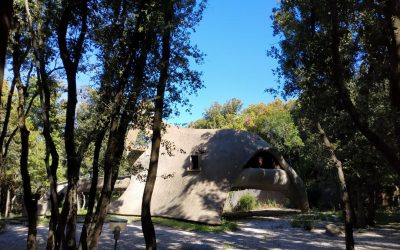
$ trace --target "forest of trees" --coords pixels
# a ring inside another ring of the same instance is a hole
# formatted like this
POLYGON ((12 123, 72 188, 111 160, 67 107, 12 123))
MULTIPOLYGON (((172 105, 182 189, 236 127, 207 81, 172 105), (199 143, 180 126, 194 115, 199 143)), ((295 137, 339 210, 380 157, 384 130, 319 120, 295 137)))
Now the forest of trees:
MULTIPOLYGON (((147 249, 157 248, 150 210, 152 192, 157 174, 158 159, 164 119, 173 114, 178 115, 179 107, 187 105, 191 95, 203 87, 201 73, 193 69, 193 63, 202 63, 203 55, 190 40, 195 27, 201 20, 207 1, 183 0, 0 0, 0 211, 2 217, 24 212, 28 219, 27 249, 37 249, 37 200, 45 193, 50 193, 51 213, 48 229, 47 249, 96 249, 111 200, 117 176, 131 172, 124 157, 124 139, 129 128, 152 129, 151 156, 142 206, 142 225, 147 249), (85 218, 79 240, 76 240, 78 204, 77 192, 79 178, 88 177, 92 180, 85 218), (57 196, 57 184, 67 182, 67 193, 65 197, 57 196), (96 197, 97 177, 103 177, 104 185, 96 197), (86 83, 79 83, 77 79, 81 75, 92 76, 86 83)), ((377 200, 378 194, 399 192, 400 174, 400 2, 396 0, 374 1, 350 1, 282 0, 272 14, 274 33, 280 40, 279 45, 269 49, 268 54, 279 62, 275 73, 280 80, 277 89, 267 89, 268 93, 291 100, 286 102, 278 98, 270 104, 254 104, 244 108, 240 100, 232 99, 223 104, 215 103, 205 111, 203 119, 188 124, 194 128, 229 128, 249 131, 259 135, 279 150, 305 181, 312 206, 319 208, 342 208, 344 213, 347 249, 353 249, 352 228, 374 225, 375 210, 385 202, 377 200), (322 200, 324 185, 333 187, 341 194, 329 204, 322 200)))
MULTIPOLYGON (((377 1, 355 1, 339 0, 323 2, 298 0, 300 1, 282 1, 280 7, 274 10, 273 17, 275 34, 281 37, 279 48, 272 48, 269 54, 278 60, 279 66, 276 72, 281 78, 281 86, 282 94, 287 97, 296 97, 296 101, 301 111, 300 123, 308 128, 305 132, 310 134, 309 138, 319 134, 328 153, 328 157, 333 165, 337 167, 344 210, 346 233, 346 249, 353 249, 352 228, 354 223, 362 223, 358 219, 359 215, 353 219, 347 185, 357 183, 360 203, 370 192, 368 202, 373 203, 372 194, 376 187, 392 176, 392 184, 399 184, 400 164, 400 8, 400 2, 395 0, 377 1), (344 170, 352 175, 343 175, 344 170)), ((358 204, 357 209, 359 213, 363 211, 363 204, 358 204)), ((352 201, 357 199, 350 197, 352 201)))
POLYGON ((1 119, 0 153, 1 214, 7 217, 11 213, 25 211, 28 219, 27 249, 37 249, 37 200, 46 192, 50 193, 51 212, 48 234, 47 249, 96 249, 117 177, 129 172, 124 159, 124 141, 127 130, 131 128, 154 128, 152 149, 155 156, 149 169, 143 206, 143 227, 147 248, 156 248, 149 207, 156 171, 162 119, 178 111, 177 107, 188 103, 188 96, 203 86, 199 73, 189 67, 189 61, 200 63, 203 56, 190 41, 190 36, 202 16, 206 1, 130 1, 120 0, 110 1, 72 0, 51 1, 6 0, 1 2, 0 44, 1 119), (79 241, 75 238, 78 206, 77 187, 79 179, 86 176, 92 179, 85 220, 79 241), (67 182, 67 193, 63 200, 57 193, 57 184, 67 182), (103 177, 104 185, 96 198, 96 188, 99 175, 103 177), (78 84, 77 76, 86 74, 92 76, 88 82, 78 84))
POLYGON ((264 112, 265 107, 274 108, 278 102, 274 102, 266 106, 261 104, 249 107, 239 113, 241 102, 233 99, 222 105, 214 104, 204 113, 204 118, 191 124, 193 127, 208 128, 239 128, 257 133, 282 151, 289 161, 306 181, 311 197, 321 190, 321 183, 332 182, 332 171, 336 169, 345 221, 346 249, 354 249, 352 226, 364 227, 368 224, 373 225, 376 206, 376 194, 380 192, 392 192, 399 189, 400 163, 400 1, 390 0, 377 2, 371 1, 353 1, 341 0, 322 2, 311 0, 280 1, 280 6, 273 11, 274 33, 280 38, 279 46, 270 48, 268 54, 278 61, 279 65, 275 72, 281 82, 277 89, 267 89, 268 93, 296 99, 286 104, 286 111, 264 112), (279 116, 282 122, 287 116, 285 123, 277 123, 279 116))

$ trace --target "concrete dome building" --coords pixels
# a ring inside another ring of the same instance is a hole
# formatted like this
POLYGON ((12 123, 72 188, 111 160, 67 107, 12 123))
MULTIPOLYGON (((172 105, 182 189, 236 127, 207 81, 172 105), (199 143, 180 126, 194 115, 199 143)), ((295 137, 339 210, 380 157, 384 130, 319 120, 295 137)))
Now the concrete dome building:
MULTIPOLYGON (((304 184, 298 175, 286 162, 281 155, 259 136, 248 132, 228 129, 193 129, 168 126, 162 138, 162 146, 160 154, 158 172, 153 194, 151 208, 152 215, 182 219, 214 224, 219 224, 224 206, 230 190, 255 189, 281 192, 293 202, 301 211, 307 211, 309 207, 304 184)), ((119 199, 111 204, 110 212, 117 214, 132 215, 140 215, 142 198, 145 182, 145 174, 149 164, 150 154, 150 147, 143 151, 136 150, 131 145, 137 136, 136 132, 130 130, 126 144, 130 151, 135 171, 126 190, 119 199)))

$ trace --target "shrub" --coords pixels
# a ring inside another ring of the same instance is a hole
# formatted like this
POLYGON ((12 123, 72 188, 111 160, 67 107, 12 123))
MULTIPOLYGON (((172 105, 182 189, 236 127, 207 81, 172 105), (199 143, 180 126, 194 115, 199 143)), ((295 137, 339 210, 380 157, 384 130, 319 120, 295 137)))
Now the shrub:
POLYGON ((308 231, 311 231, 315 226, 315 222, 311 220, 295 219, 291 221, 291 226, 293 227, 297 227, 302 228, 308 231))
POLYGON ((240 198, 234 210, 237 211, 249 211, 255 208, 256 204, 257 204, 256 199, 253 195, 246 193, 248 194, 243 194, 240 198))
POLYGON ((285 206, 277 202, 278 201, 267 199, 269 200, 261 201, 257 202, 257 208, 261 209, 270 208, 284 208, 285 206))

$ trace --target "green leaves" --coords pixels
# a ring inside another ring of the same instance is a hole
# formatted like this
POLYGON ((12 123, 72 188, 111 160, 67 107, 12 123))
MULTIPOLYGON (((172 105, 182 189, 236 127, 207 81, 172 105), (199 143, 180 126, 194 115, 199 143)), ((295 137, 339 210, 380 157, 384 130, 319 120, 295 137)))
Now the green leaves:
POLYGON ((304 145, 299 135, 297 128, 292 119, 290 112, 294 105, 294 101, 290 101, 286 103, 279 99, 267 104, 261 103, 257 104, 253 104, 246 108, 242 111, 243 104, 239 99, 233 98, 222 105, 216 102, 207 109, 204 114, 204 118, 194 122, 188 126, 198 128, 226 128, 249 131, 259 135, 268 142, 280 151, 286 156, 293 153, 304 145))

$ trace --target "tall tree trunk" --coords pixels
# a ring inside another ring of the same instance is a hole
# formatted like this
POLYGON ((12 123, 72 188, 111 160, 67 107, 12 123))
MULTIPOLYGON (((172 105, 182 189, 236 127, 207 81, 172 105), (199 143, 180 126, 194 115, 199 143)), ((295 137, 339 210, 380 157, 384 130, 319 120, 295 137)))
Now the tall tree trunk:
POLYGON ((352 209, 346 184, 345 177, 343 170, 342 162, 337 158, 334 152, 334 148, 330 142, 327 136, 318 121, 317 127, 320 134, 322 138, 324 144, 328 149, 330 153, 330 159, 335 165, 337 169, 338 176, 341 195, 343 206, 343 216, 345 220, 345 227, 346 249, 349 250, 354 250, 353 226, 352 209))
POLYGON ((173 2, 170 0, 163 0, 164 22, 165 29, 162 38, 162 56, 160 64, 160 74, 157 89, 157 95, 155 101, 155 106, 153 122, 153 130, 150 161, 146 182, 143 195, 141 211, 142 230, 144 235, 146 245, 146 249, 157 249, 156 237, 154 227, 151 218, 151 201, 157 174, 159 155, 161 140, 162 121, 164 104, 164 96, 169 74, 169 69, 171 53, 170 45, 173 13, 173 2))
POLYGON ((26 126, 25 107, 25 98, 26 94, 23 87, 20 75, 20 69, 24 58, 20 48, 20 35, 17 31, 14 38, 15 42, 13 48, 13 67, 14 79, 18 92, 18 125, 20 133, 21 143, 20 170, 22 178, 23 186, 24 202, 28 217, 28 226, 27 249, 36 249, 37 219, 37 198, 32 195, 29 171, 28 168, 29 142, 29 131, 26 126))
MULTIPOLYGON (((15 81, 12 81, 8 94, 6 106, 6 112, 4 118, 4 120, 2 126, 2 130, 0 134, 0 182, 2 182, 6 178, 6 174, 5 167, 3 164, 4 161, 8 152, 8 146, 7 141, 5 145, 4 144, 5 140, 8 130, 9 120, 11 112, 13 99, 12 101, 15 87, 15 81)), ((3 194, 1 193, 9 189, 7 188, 5 189, 0 189, 0 202, 1 214, 6 214, 6 212, 7 206, 1 206, 4 205, 1 197, 7 197, 3 194)), ((9 138, 16 134, 14 133, 9 138)), ((1 113, 3 111, 1 110, 0 110, 1 113)))
POLYGON ((400 83, 400 4, 398 0, 388 0, 384 9, 386 24, 389 31, 389 36, 387 41, 387 45, 389 54, 390 66, 390 73, 389 77, 390 87, 390 93, 391 107, 395 131, 395 140, 397 147, 399 157, 400 147, 400 83))
POLYGON ((93 221, 87 228, 88 232, 87 243, 90 249, 96 249, 98 244, 104 221, 107 213, 115 183, 118 176, 119 166, 125 144, 119 143, 125 140, 126 131, 134 113, 137 109, 137 100, 143 88, 143 84, 147 59, 149 52, 154 40, 153 33, 149 34, 140 30, 144 25, 142 24, 146 21, 145 8, 146 7, 145 1, 140 1, 138 9, 139 15, 135 30, 135 38, 129 46, 128 52, 125 59, 123 58, 124 63, 122 76, 118 77, 119 87, 114 99, 114 109, 111 115, 110 128, 109 136, 104 161, 104 179, 100 197, 98 201, 96 211, 93 217, 93 221), (124 107, 123 92, 128 82, 128 77, 132 69, 134 64, 134 72, 133 89, 124 107), (138 53, 139 45, 141 50, 139 56, 135 55, 138 53), (119 114, 122 109, 122 115, 119 114))
POLYGON ((46 60, 44 44, 41 29, 41 22, 40 20, 36 22, 36 31, 34 28, 32 17, 30 13, 29 2, 25 0, 25 9, 29 26, 29 29, 33 37, 32 41, 34 52, 36 69, 38 78, 38 83, 40 100, 40 104, 42 109, 43 131, 42 133, 45 139, 46 149, 45 159, 44 159, 46 168, 47 176, 50 184, 50 188, 49 192, 50 196, 51 211, 51 215, 49 223, 48 237, 46 250, 56 249, 57 236, 56 231, 59 215, 58 207, 57 184, 57 172, 59 160, 59 156, 51 133, 51 128, 50 115, 51 103, 50 84, 48 74, 46 70, 46 60), (51 164, 50 161, 50 155, 51 157, 51 164))
MULTIPOLYGON (((3 107, 2 101, 3 91, 4 75, 6 60, 7 49, 8 43, 9 33, 11 28, 13 12, 13 0, 2 0, 0 3, 0 107, 3 107)), ((4 138, 1 138, 0 145, 0 182, 4 177, 5 173, 3 163, 3 144, 4 138)), ((2 108, 0 110, 0 120, 3 120, 2 108)), ((6 133, 5 127, 3 122, 2 134, 6 133)), ((2 197, 2 193, 4 190, 0 188, 0 197, 2 197)), ((0 204, 2 204, 2 200, 0 198, 0 204)))
MULTIPOLYGON (((142 50, 138 59, 136 62, 134 88, 131 95, 128 99, 126 106, 130 109, 123 108, 121 100, 122 92, 116 95, 115 99, 116 107, 110 123, 110 129, 107 147, 104 159, 104 177, 103 186, 97 206, 96 211, 93 217, 93 221, 88 228, 88 238, 87 238, 89 249, 96 249, 97 247, 103 224, 107 213, 115 183, 118 176, 119 166, 124 148, 124 144, 119 142, 125 141, 125 136, 130 122, 134 113, 137 109, 137 101, 143 86, 143 78, 144 78, 146 62, 150 47, 152 43, 150 40, 145 40, 142 50), (119 114, 122 109, 124 110, 121 116, 119 114)), ((131 67, 125 67, 122 79, 126 79, 127 75, 131 67)), ((122 82, 128 82, 126 81, 122 80, 122 82)))
POLYGON ((64 136, 65 147, 67 162, 67 174, 68 182, 67 193, 61 215, 60 222, 57 229, 58 236, 64 248, 76 249, 76 237, 77 195, 77 187, 79 178, 80 164, 77 159, 77 155, 75 141, 75 116, 77 100, 77 95, 76 76, 80 59, 82 56, 84 42, 87 30, 88 4, 87 0, 80 1, 76 0, 72 1, 62 1, 63 9, 57 31, 57 35, 61 58, 66 72, 68 87, 66 121, 64 136), (80 26, 77 32, 77 38, 73 45, 67 43, 67 33, 69 26, 73 21, 75 15, 79 15, 80 26), (63 236, 66 226, 65 243, 63 236))
MULTIPOLYGON (((7 50, 9 35, 12 23, 13 11, 13 0, 2 0, 0 3, 0 107, 3 107, 2 99, 3 95, 4 71, 5 71, 6 58, 7 50)), ((5 173, 3 163, 3 144, 4 140, 3 133, 5 136, 6 130, 6 121, 3 124, 2 132, 1 130, 2 135, 0 139, 0 182, 4 177, 5 173)), ((2 111, 4 110, 0 109, 0 120, 4 119, 2 111)), ((0 189, 0 197, 4 190, 0 189)), ((3 203, 0 198, 0 204, 3 203)), ((14 89, 13 87, 9 90, 14 89)))

